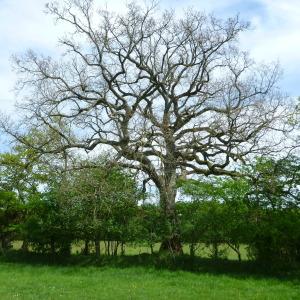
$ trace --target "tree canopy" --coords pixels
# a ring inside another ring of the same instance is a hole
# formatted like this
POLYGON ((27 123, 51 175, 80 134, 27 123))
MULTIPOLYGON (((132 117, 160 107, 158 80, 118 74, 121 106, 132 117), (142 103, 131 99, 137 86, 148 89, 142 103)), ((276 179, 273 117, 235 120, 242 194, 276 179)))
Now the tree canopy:
MULTIPOLYGON (((247 24, 235 17, 224 20, 192 10, 179 17, 172 11, 160 11, 155 4, 140 6, 130 2, 125 13, 117 14, 104 10, 97 11, 92 0, 68 0, 49 4, 47 10, 58 21, 69 25, 73 29, 59 40, 65 53, 57 59, 43 56, 30 51, 23 55, 15 57, 15 64, 20 76, 19 86, 28 97, 20 106, 25 112, 30 126, 46 126, 60 137, 60 144, 44 141, 33 146, 43 153, 57 153, 76 148, 91 151, 102 145, 109 146, 120 166, 141 171, 155 184, 159 191, 161 205, 166 218, 171 225, 163 247, 180 249, 176 240, 177 232, 175 202, 177 190, 176 183, 178 176, 199 175, 238 175, 233 166, 238 162, 243 162, 253 153, 267 153, 274 150, 281 139, 271 136, 272 132, 284 130, 283 120, 290 114, 283 105, 283 98, 276 85, 280 73, 278 66, 257 64, 244 52, 238 49, 238 35, 247 29, 247 24)), ((22 142, 30 144, 22 134, 3 124, 4 128, 22 142)))

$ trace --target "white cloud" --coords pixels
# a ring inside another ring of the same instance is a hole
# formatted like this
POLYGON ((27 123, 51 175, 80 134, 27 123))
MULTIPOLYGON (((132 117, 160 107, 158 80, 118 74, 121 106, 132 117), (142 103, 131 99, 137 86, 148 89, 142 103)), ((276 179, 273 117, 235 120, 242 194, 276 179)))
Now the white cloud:
POLYGON ((58 31, 53 25, 53 20, 50 18, 45 16, 42 12, 44 10, 46 1, 38 0, 28 0, 24 1, 14 0, 0 0, 0 84, 0 106, 1 110, 12 110, 15 96, 12 91, 16 77, 12 71, 10 58, 12 54, 22 52, 29 48, 34 48, 38 50, 49 51, 47 52, 55 51, 56 43, 56 35, 58 31))
POLYGON ((293 96, 300 95, 300 88, 297 82, 300 75, 300 56, 299 52, 300 46, 300 36, 299 32, 300 26, 300 0, 294 0, 285 1, 279 0, 260 0, 260 2, 264 8, 264 12, 260 14, 254 14, 250 20, 253 26, 253 30, 244 34, 241 40, 243 46, 250 50, 253 57, 258 60, 265 61, 279 61, 284 73, 282 84, 282 89, 287 91, 293 96))
MULTIPOLYGON (((54 55, 58 50, 58 38, 64 30, 62 26, 56 25, 52 17, 43 13, 45 11, 47 0, 28 0, 24 1, 18 0, 0 0, 0 111, 12 112, 14 108, 15 98, 13 90, 14 84, 17 79, 15 74, 12 70, 10 58, 12 54, 25 52, 28 49, 32 49, 47 55, 47 54, 54 55)), ((120 1, 115 0, 111 1, 100 1, 101 5, 115 11, 122 10, 126 2, 120 5, 120 1)))
MULTIPOLYGON (((277 0, 213 0, 209 1, 203 0, 189 0, 185 1, 173 0, 162 0, 162 7, 167 8, 173 7, 179 11, 186 7, 191 7, 208 12, 213 11, 218 15, 223 16, 234 15, 241 11, 241 16, 251 21, 254 29, 244 34, 241 38, 241 43, 243 47, 249 50, 255 59, 266 61, 279 60, 284 70, 283 88, 295 95, 300 94, 300 85, 296 83, 300 75, 300 36, 299 32, 300 24, 300 0, 291 0, 287 1, 277 0)), ((52 17, 43 14, 47 0, 0 0, 0 110, 12 110, 15 97, 12 91, 16 76, 11 70, 10 56, 14 53, 24 52, 29 47, 39 52, 53 54, 57 52, 57 38, 63 30, 54 25, 52 17)), ((113 10, 122 11, 126 2, 118 0, 102 1, 95 1, 113 10)))

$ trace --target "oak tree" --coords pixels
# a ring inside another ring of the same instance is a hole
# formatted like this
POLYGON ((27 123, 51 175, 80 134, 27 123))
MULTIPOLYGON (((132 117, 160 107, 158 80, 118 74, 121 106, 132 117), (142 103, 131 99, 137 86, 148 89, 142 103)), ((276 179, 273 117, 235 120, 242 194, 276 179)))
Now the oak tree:
MULTIPOLYGON (((47 126, 60 135, 62 142, 59 146, 48 143, 47 148, 39 147, 39 151, 58 153, 73 148, 91 151, 105 145, 115 154, 118 165, 140 171, 152 181, 159 191, 160 203, 170 229, 162 244, 162 248, 177 251, 181 250, 177 227, 175 204, 177 191, 176 182, 178 176, 184 177, 195 174, 208 175, 236 175, 235 162, 245 161, 249 154, 270 151, 277 139, 266 140, 272 130, 279 130, 279 122, 286 113, 282 105, 282 99, 276 85, 280 73, 277 65, 273 66, 257 64, 238 48, 238 36, 249 26, 235 17, 224 20, 191 9, 179 17, 172 11, 162 11, 154 4, 140 6, 132 3, 127 6, 127 10, 119 14, 105 10, 96 10, 93 0, 66 0, 59 3, 53 2, 47 6, 48 12, 71 29, 59 41, 64 53, 57 58, 46 57, 30 51, 14 59, 20 77, 19 86, 27 96, 19 106, 26 111, 26 120, 33 126, 47 126), (60 121, 74 132, 71 138, 60 126, 60 121)), ((21 141, 21 134, 13 133, 21 141)))

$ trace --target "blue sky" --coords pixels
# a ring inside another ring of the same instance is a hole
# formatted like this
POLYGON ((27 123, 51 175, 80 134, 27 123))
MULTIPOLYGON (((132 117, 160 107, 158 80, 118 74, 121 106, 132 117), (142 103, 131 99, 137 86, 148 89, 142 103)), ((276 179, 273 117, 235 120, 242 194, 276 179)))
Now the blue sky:
MULTIPOLYGON (((239 13, 242 19, 251 23, 251 30, 242 35, 240 41, 242 48, 249 51, 252 57, 258 61, 271 63, 279 60, 283 71, 281 86, 282 90, 293 96, 300 96, 300 0, 199 0, 162 0, 160 5, 164 8, 173 8, 180 13, 184 8, 191 7, 208 12, 212 12, 218 17, 228 17, 239 13)), ((21 53, 30 48, 45 54, 55 54, 57 50, 57 38, 63 30, 55 25, 52 18, 42 13, 48 0, 0 0, 0 110, 12 114, 14 110, 13 105, 17 98, 12 91, 17 77, 12 70, 10 58, 13 53, 21 53)), ((107 5, 109 9, 120 11, 125 2, 121 0, 94 0, 101 5, 107 5)))

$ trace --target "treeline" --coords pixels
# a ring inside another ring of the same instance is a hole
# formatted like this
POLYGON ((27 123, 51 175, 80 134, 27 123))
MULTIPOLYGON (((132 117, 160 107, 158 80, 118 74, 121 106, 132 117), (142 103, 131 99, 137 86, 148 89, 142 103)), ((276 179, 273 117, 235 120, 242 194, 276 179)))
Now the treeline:
MULTIPOLYGON (((161 242, 168 233, 168 223, 159 205, 147 203, 147 195, 138 185, 134 176, 127 171, 103 162, 92 168, 79 168, 70 172, 52 173, 38 167, 24 168, 24 157, 2 157, 2 175, 0 197, 0 241, 1 252, 7 251, 14 240, 23 240, 23 251, 30 249, 38 252, 69 255, 74 242, 83 241, 85 246, 82 252, 88 255, 91 251, 91 244, 96 254, 116 255, 126 253, 126 244, 147 245, 153 254, 155 244, 161 242)), ((237 178, 203 178, 195 180, 178 180, 181 198, 176 204, 176 217, 178 225, 178 237, 182 243, 189 246, 191 256, 195 255, 199 246, 205 244, 210 250, 211 258, 225 258, 224 245, 233 250, 241 261, 241 246, 246 247, 248 256, 253 260, 300 262, 300 213, 299 204, 300 162, 296 157, 280 160, 268 159, 259 159, 250 167, 243 170, 245 177, 237 178)))
MULTIPOLYGON (((12 240, 22 240, 32 247, 34 251, 53 254, 57 253, 69 255, 72 243, 80 240, 85 242, 84 254, 89 254, 92 243, 97 255, 101 253, 109 255, 125 254, 125 243, 132 243, 142 245, 148 245, 153 252, 154 245, 160 242, 164 235, 165 225, 158 206, 150 204, 146 205, 139 205, 130 201, 116 201, 116 203, 106 203, 94 216, 95 206, 85 210, 88 205, 85 201, 77 201, 76 205, 72 206, 67 201, 63 202, 47 196, 33 200, 25 206, 18 204, 14 197, 6 195, 6 200, 11 200, 5 211, 1 213, 1 239, 2 251, 8 249, 12 240), (104 242, 105 248, 100 250, 100 241, 104 242)), ((233 200, 221 203, 217 201, 201 201, 196 200, 189 202, 177 202, 177 210, 180 227, 180 236, 182 242, 189 245, 190 255, 195 255, 200 244, 204 244, 210 248, 212 258, 224 258, 226 254, 222 251, 224 244, 236 252, 237 258, 241 259, 241 245, 247 245, 248 254, 252 259, 273 261, 282 260, 295 261, 300 260, 300 225, 299 210, 288 208, 277 210, 249 206, 245 203, 233 200)))

